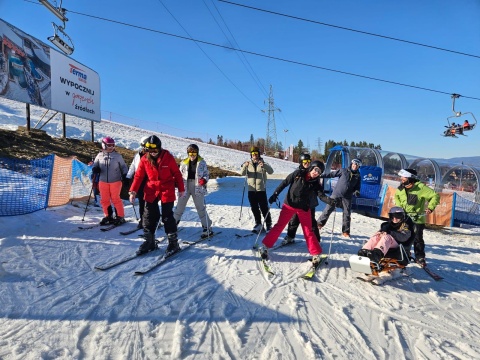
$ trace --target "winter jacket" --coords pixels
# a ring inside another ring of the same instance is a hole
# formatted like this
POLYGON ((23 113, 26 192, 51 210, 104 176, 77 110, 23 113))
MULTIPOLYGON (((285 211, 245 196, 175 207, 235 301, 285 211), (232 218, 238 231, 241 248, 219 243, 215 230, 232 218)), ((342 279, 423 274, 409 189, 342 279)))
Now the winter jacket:
POLYGON ((356 191, 360 191, 361 180, 359 171, 353 171, 349 168, 342 168, 327 174, 323 174, 319 177, 326 178, 332 178, 339 177, 338 181, 332 193, 331 198, 335 199, 340 198, 351 199, 354 192, 356 191))
POLYGON ((421 182, 417 180, 410 189, 406 189, 402 183, 396 191, 394 196, 395 204, 403 208, 407 214, 411 217, 416 224, 426 224, 425 207, 425 203, 428 202, 428 209, 433 211, 439 203, 440 197, 436 192, 421 182))
MULTIPOLYGON (((263 162, 263 166, 253 162, 249 161, 247 165, 243 164, 241 168, 241 175, 247 175, 247 179, 248 191, 266 191, 266 186, 267 174, 273 174, 273 168, 267 163, 263 162)), ((259 160, 264 161, 260 158, 259 160)))
POLYGON ((299 169, 288 175, 279 185, 273 193, 278 196, 285 187, 289 186, 288 192, 284 199, 284 203, 294 208, 301 209, 306 211, 312 208, 312 196, 316 196, 323 192, 323 188, 321 186, 318 178, 306 180, 306 176, 308 173, 308 169, 299 169))
POLYGON ((395 229, 390 222, 385 222, 381 224, 381 229, 384 228, 388 229, 387 233, 391 235, 397 243, 409 246, 414 239, 414 225, 412 220, 408 217, 404 222, 402 222, 398 229, 395 229))
POLYGON ((115 182, 122 181, 123 176, 127 174, 128 169, 126 164, 121 154, 120 154, 115 151, 109 153, 107 152, 101 151, 96 157, 92 166, 100 168, 100 172, 99 181, 102 182, 111 183, 115 182))
MULTIPOLYGON (((197 158, 195 178, 195 194, 201 194, 205 195, 207 192, 206 186, 202 186, 198 184, 199 179, 204 178, 208 183, 209 177, 209 173, 207 165, 205 161, 202 157, 198 156, 197 158)), ((185 158, 180 164, 180 171, 182 175, 184 186, 186 187, 188 176, 188 171, 190 160, 189 158, 185 158)))
POLYGON ((147 182, 144 188, 144 200, 150 203, 153 202, 157 199, 160 199, 164 203, 176 201, 175 188, 177 184, 179 192, 184 192, 185 189, 182 177, 174 158, 167 150, 161 150, 156 160, 156 166, 152 165, 148 160, 148 155, 142 157, 137 170, 135 174, 133 182, 130 188, 130 191, 137 192, 145 176, 147 176, 147 182))
POLYGON ((130 166, 126 177, 129 179, 132 179, 139 165, 140 161, 144 154, 140 152, 138 152, 134 157, 132 162, 130 166))

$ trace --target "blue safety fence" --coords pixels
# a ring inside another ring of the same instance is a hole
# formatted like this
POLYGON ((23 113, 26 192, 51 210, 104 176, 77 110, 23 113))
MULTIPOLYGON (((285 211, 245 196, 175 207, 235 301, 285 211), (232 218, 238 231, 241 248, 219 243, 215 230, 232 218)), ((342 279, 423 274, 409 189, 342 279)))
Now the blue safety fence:
POLYGON ((454 194, 454 216, 453 214, 454 222, 453 226, 458 226, 461 224, 466 224, 480 226, 480 204, 464 198, 458 195, 459 194, 454 194))
POLYGON ((25 214, 46 208, 48 204, 48 199, 52 173, 54 162, 54 154, 35 160, 9 159, 0 158, 0 216, 17 215, 25 214))

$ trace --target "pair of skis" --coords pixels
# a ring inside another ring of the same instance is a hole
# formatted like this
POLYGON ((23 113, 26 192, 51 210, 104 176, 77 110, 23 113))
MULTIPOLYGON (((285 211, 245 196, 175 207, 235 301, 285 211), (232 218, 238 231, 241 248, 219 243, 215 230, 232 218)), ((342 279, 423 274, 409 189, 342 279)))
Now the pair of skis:
MULTIPOLYGON (((179 251, 170 253, 164 252, 159 258, 142 269, 135 272, 135 275, 143 275, 157 267, 161 265, 169 259, 181 252, 196 244, 203 241, 208 240, 212 237, 220 233, 221 232, 217 232, 207 237, 201 237, 195 241, 184 241, 181 243, 186 245, 179 249, 179 251)), ((114 260, 106 263, 94 266, 96 270, 106 270, 140 257, 154 253, 158 253, 160 251, 157 249, 144 254, 139 255, 135 253, 127 255, 119 259, 114 260)), ((156 241, 157 243, 162 241, 167 237, 163 237, 156 241)), ((181 231, 182 229, 178 230, 181 231)))
MULTIPOLYGON (((115 228, 124 224, 126 223, 124 223, 116 225, 116 224, 105 225, 107 226, 105 226, 100 228, 101 231, 104 232, 109 231, 115 228)), ((81 230, 89 230, 98 227, 103 226, 99 224, 93 224, 95 225, 87 226, 79 226, 78 228, 81 230)))
MULTIPOLYGON (((311 264, 309 268, 306 272, 298 277, 305 280, 312 280, 314 277, 318 268, 324 263, 327 263, 328 255, 320 255, 319 261, 311 264)), ((254 245, 253 250, 254 254, 259 260, 261 265, 261 269, 267 274, 268 278, 272 278, 275 274, 271 267, 266 259, 262 258, 261 251, 259 247, 254 245)), ((295 244, 295 241, 285 243, 271 248, 270 251, 273 251, 283 247, 295 244)))

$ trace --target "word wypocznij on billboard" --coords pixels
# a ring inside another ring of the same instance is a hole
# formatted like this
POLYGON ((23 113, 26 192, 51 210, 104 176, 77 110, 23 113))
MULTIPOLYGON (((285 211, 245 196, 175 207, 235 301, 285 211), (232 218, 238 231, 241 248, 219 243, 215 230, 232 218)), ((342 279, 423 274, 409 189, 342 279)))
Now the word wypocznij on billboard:
POLYGON ((0 96, 16 101, 23 102, 83 118, 99 122, 101 118, 100 101, 100 82, 99 75, 91 69, 48 46, 48 45, 6 22, 0 18, 0 96))

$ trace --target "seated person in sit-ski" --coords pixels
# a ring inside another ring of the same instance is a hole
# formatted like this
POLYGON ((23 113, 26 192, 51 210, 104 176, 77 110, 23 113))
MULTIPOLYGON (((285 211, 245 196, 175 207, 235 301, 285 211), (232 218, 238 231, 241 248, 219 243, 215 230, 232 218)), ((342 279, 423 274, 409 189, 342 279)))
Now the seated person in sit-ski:
POLYGON ((389 212, 389 221, 381 224, 380 230, 376 232, 362 248, 358 253, 358 255, 367 257, 372 261, 378 263, 387 253, 389 249, 398 248, 400 243, 405 247, 408 254, 413 238, 413 222, 404 212, 403 208, 394 205, 389 212))

